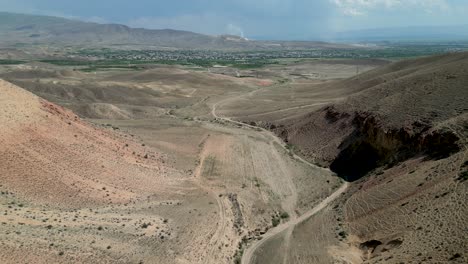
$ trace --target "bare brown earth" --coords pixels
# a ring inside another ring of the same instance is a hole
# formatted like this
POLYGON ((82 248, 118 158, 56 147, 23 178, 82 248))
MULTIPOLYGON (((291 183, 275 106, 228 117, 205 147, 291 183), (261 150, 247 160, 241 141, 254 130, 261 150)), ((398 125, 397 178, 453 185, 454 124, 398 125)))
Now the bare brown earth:
MULTIPOLYGON (((85 262, 92 263, 99 259, 103 262, 128 262, 154 258, 145 253, 137 256, 132 256, 140 243, 156 242, 160 244, 180 230, 166 219, 183 216, 181 200, 184 195, 177 194, 181 188, 194 188, 192 184, 186 183, 186 176, 167 166, 167 157, 145 147, 126 136, 95 128, 64 108, 43 100, 11 84, 0 81, 2 114, 1 119, 1 160, 0 164, 2 212, 1 221, 2 237, 1 241, 2 253, 0 257, 3 263, 34 262, 39 263, 62 262, 85 262), (160 207, 178 207, 170 213, 160 207), (33 249, 25 252, 22 248, 33 249), (135 241, 129 244, 128 239, 135 241), (156 214, 151 210, 159 210, 156 214)), ((195 201, 207 203, 210 199, 195 191, 190 194, 195 201)))
POLYGON ((160 153, 151 152, 129 140, 95 128, 85 123, 77 116, 71 112, 61 107, 38 98, 19 88, 2 81, 2 121, 2 181, 5 185, 15 191, 27 193, 33 201, 49 201, 70 206, 94 203, 103 204, 126 203, 140 195, 148 194, 153 189, 160 185, 161 178, 170 173, 171 169, 163 164, 164 158, 160 153), (135 187, 139 181, 148 182, 148 186, 135 187), (126 174, 135 174, 134 180, 122 176, 126 174), (150 170, 153 175, 149 175, 145 170, 150 170), (115 157, 111 160, 105 160, 110 156, 115 157), (103 193, 102 188, 110 190, 103 193), (100 175, 96 180, 93 175, 100 175), (18 174, 12 178, 10 174, 18 174), (54 161, 60 160, 59 165, 54 161), (67 149, 67 153, 60 152, 67 149))
POLYGON ((7 126, 0 125, 1 134, 0 192, 0 232, 1 262, 10 263, 258 263, 436 263, 451 261, 462 263, 466 261, 466 206, 466 144, 466 53, 397 63, 385 66, 383 61, 327 60, 292 62, 250 70, 239 71, 229 68, 212 68, 205 72, 177 66, 153 66, 141 71, 112 70, 84 73, 65 67, 30 64, 0 68, 0 76, 48 100, 44 100, 3 81, 0 97, 0 117, 9 122, 7 126), (383 146, 376 153, 363 151, 360 142, 369 142, 370 147, 383 146), (315 165, 331 166, 341 177, 354 182, 345 184, 329 170, 315 165), (369 157, 377 160, 370 169, 360 163, 369 157), (417 134, 401 142, 400 131, 417 134), (340 157, 365 157, 349 161, 340 157), (372 134, 376 140, 362 140, 372 134), (76 114, 57 105, 72 109, 76 114))
MULTIPOLYGON (((355 93, 340 103, 325 107, 301 117, 285 122, 287 129, 277 129, 289 143, 301 146, 302 154, 311 157, 318 157, 316 161, 329 166, 333 161, 337 165, 345 160, 337 158, 340 153, 346 154, 350 151, 362 151, 361 156, 365 157, 367 145, 376 152, 374 166, 397 162, 402 159, 420 152, 433 156, 446 156, 460 149, 455 142, 466 138, 465 130, 468 92, 466 88, 468 67, 468 53, 459 53, 399 62, 368 72, 350 79, 324 86, 333 89, 341 89, 345 88, 355 93)), ((372 164, 361 164, 363 169, 369 169, 372 164)), ((347 174, 359 174, 359 171, 348 171, 347 174)), ((341 169, 348 168, 340 165, 341 169)))
POLYGON ((2 263, 229 263, 240 260, 243 251, 270 230, 276 222, 285 224, 290 220, 305 216, 340 186, 340 180, 329 171, 315 166, 296 156, 271 132, 231 122, 218 114, 215 106, 230 98, 274 86, 279 78, 242 78, 189 70, 179 67, 155 67, 147 70, 134 72, 114 71, 88 74, 54 66, 31 64, 1 68, 1 76, 57 104, 51 103, 7 82, 1 82, 1 149, 0 242, 2 263), (74 109, 74 113, 61 106, 74 109))
MULTIPOLYGON (((343 243, 338 246, 329 246, 329 252, 337 263, 443 263, 447 262, 464 263, 468 259, 466 232, 467 211, 464 203, 467 193, 467 147, 468 57, 468 53, 458 53, 399 62, 373 70, 349 79, 318 85, 317 90, 345 89, 352 95, 333 104, 301 116, 292 115, 281 120, 252 120, 247 116, 239 119, 264 125, 273 129, 307 159, 331 168, 346 180, 353 182, 345 195, 338 199, 334 209, 335 215, 332 220, 339 226, 335 234, 343 243)), ((306 263, 311 259, 318 263, 329 262, 325 258, 305 258, 294 250, 284 250, 284 238, 291 235, 286 233, 265 245, 257 263, 306 263), (275 261, 285 255, 291 256, 286 262, 275 261)), ((330 216, 324 215, 295 229, 305 231, 323 230, 323 227, 310 228, 330 216)), ((294 241, 307 241, 299 230, 294 241)), ((326 231, 322 232, 323 240, 327 240, 326 231)), ((313 248, 301 251, 313 252, 313 248)), ((300 248, 305 246, 296 244, 300 248)))

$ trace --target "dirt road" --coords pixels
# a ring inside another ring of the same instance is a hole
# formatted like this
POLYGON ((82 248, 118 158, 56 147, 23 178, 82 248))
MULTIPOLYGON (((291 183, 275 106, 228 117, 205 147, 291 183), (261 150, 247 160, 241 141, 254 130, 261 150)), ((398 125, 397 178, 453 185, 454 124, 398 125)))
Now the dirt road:
MULTIPOLYGON (((348 183, 344 183, 343 185, 328 197, 322 201, 316 206, 299 217, 296 216, 295 213, 291 214, 290 221, 279 225, 276 227, 271 229, 264 235, 262 239, 256 241, 247 248, 242 257, 241 263, 246 264, 252 263, 256 250, 275 236, 289 228, 290 235, 294 227, 319 212, 343 193, 348 187, 348 183)), ((214 104, 211 113, 216 119, 254 129, 259 129, 270 137, 272 141, 278 143, 285 151, 289 151, 284 142, 270 131, 263 128, 243 123, 239 121, 233 120, 231 118, 219 116, 216 112, 218 106, 231 100, 237 99, 250 94, 250 95, 260 90, 256 90, 246 94, 231 98, 225 99, 214 104)), ((301 157, 293 153, 293 157, 297 160, 306 164, 317 169, 317 166, 305 160, 301 157)), ((328 170, 327 168, 322 170, 328 170)), ((291 202, 295 204, 295 201, 291 202)))
POLYGON ((255 251, 272 238, 276 235, 280 233, 301 223, 314 215, 322 210, 340 195, 348 188, 348 183, 344 183, 341 187, 315 207, 309 211, 297 218, 289 221, 269 230, 263 237, 261 240, 256 241, 247 248, 242 257, 242 262, 240 263, 246 264, 250 264, 254 258, 255 251))
MULTIPOLYGON (((279 138, 272 132, 264 128, 247 124, 239 121, 234 120, 228 117, 224 117, 220 116, 216 113, 217 107, 229 101, 241 98, 248 95, 252 95, 262 89, 258 89, 253 91, 246 94, 243 94, 239 96, 225 99, 218 102, 213 105, 211 113, 214 118, 221 120, 245 127, 260 130, 268 135, 272 140, 280 145, 284 149, 289 152, 284 141, 279 138)), ((301 157, 293 153, 292 154, 294 159, 298 160, 301 162, 313 167, 317 168, 317 166, 307 161, 301 157)), ((321 169, 329 171, 329 169, 321 168, 321 169)), ((323 103, 317 103, 317 105, 321 105, 323 103)), ((308 108, 313 105, 307 105, 308 108)), ((281 109, 276 111, 282 111, 281 109)))

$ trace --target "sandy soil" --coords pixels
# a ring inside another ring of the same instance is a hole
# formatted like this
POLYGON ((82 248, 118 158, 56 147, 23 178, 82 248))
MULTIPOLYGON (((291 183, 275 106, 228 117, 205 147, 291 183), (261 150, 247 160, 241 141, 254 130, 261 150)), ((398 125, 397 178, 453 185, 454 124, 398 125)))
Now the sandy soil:
MULTIPOLYGON (((351 242, 338 235, 343 230, 349 230, 354 220, 348 217, 352 204, 342 207, 354 185, 343 184, 330 170, 320 168, 296 154, 296 150, 266 129, 264 125, 322 107, 324 103, 336 102, 353 93, 341 86, 335 90, 329 88, 338 79, 356 74, 356 61, 331 62, 281 66, 258 70, 258 78, 239 78, 222 74, 191 71, 182 67, 160 66, 146 71, 81 73, 54 68, 30 66, 2 71, 1 76, 48 100, 42 99, 3 80, 0 84, 0 192, 0 235, 0 262, 6 263, 240 263, 329 263, 353 263, 366 258, 359 247, 360 239, 351 242)), ((361 72, 375 68, 378 64, 358 63, 361 72)))
MULTIPOLYGON (((283 143, 270 132, 218 117, 212 122, 180 119, 176 116, 161 116, 155 127, 148 126, 148 120, 94 120, 99 126, 87 123, 70 111, 39 98, 13 85, 1 81, 2 121, 9 126, 2 126, 2 158, 1 175, 10 175, 1 179, 2 199, 5 213, 0 227, 5 236, 1 246, 8 253, 0 256, 4 263, 33 260, 39 262, 92 263, 98 260, 103 263, 153 262, 178 263, 232 263, 244 238, 253 239, 262 230, 268 230, 272 225, 271 218, 285 211, 293 218, 310 208, 309 200, 319 199, 332 190, 333 186, 313 186, 316 181, 325 182, 331 172, 320 169, 312 170, 318 177, 312 181, 306 177, 311 169, 288 151, 283 143), (22 246, 32 247, 36 243, 30 254, 18 255, 22 246), (317 189, 311 197, 304 188, 317 189), (194 133, 187 133, 189 127, 194 133)), ((217 116, 214 103, 212 112, 217 116)))
MULTIPOLYGON (((257 255, 258 263, 278 263, 286 255, 296 263, 307 263, 307 259, 317 263, 408 263, 413 262, 424 263, 467 262, 466 240, 463 234, 467 213, 462 205, 466 195, 467 102, 466 78, 467 52, 443 55, 398 62, 349 79, 318 85, 314 89, 348 89, 351 94, 348 98, 331 106, 299 116, 290 115, 291 120, 266 120, 269 127, 276 127, 278 133, 308 159, 320 162, 325 166, 330 165, 343 178, 353 182, 349 188, 333 207, 332 217, 324 210, 325 216, 321 216, 299 227, 293 242, 312 241, 301 235, 300 231, 316 232, 321 238, 320 248, 328 248, 328 257, 301 243, 291 244, 296 248, 289 253, 286 244, 292 233, 288 230, 267 241, 257 255), (331 234, 326 231, 335 228, 334 237, 341 243, 325 246, 322 241, 328 241, 331 234), (309 252, 308 257, 301 253, 309 252), (322 223, 322 227, 316 225, 322 223)), ((266 122, 262 118, 251 120, 246 116, 240 116, 239 119, 257 123, 266 122)), ((251 97, 251 102, 255 104, 256 97, 251 97)))
POLYGON ((319 212, 331 203, 335 199, 344 192, 345 192, 348 186, 348 183, 344 183, 341 187, 317 205, 317 206, 298 217, 293 218, 292 220, 285 223, 274 228, 265 234, 262 239, 258 241, 253 243, 244 253, 242 259, 242 263, 256 263, 254 256, 255 252, 265 243, 267 243, 269 239, 284 231, 289 234, 285 236, 285 242, 283 242, 286 249, 284 250, 288 251, 288 242, 291 238, 291 233, 286 231, 292 230, 295 226, 300 224, 319 212))

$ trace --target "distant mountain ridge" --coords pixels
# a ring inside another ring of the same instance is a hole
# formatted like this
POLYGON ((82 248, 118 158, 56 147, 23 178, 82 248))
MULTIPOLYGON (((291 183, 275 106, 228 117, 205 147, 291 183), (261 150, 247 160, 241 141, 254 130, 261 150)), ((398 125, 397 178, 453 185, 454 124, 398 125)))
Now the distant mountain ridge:
POLYGON ((219 36, 211 36, 187 31, 167 29, 156 30, 139 28, 131 28, 127 26, 118 24, 102 24, 72 20, 64 18, 34 15, 19 14, 0 12, 0 44, 7 45, 14 45, 20 43, 52 44, 75 45, 130 45, 147 46, 163 48, 190 49, 237 49, 241 50, 270 49, 293 49, 316 48, 334 48, 338 47, 345 48, 349 46, 322 42, 260 41, 253 41, 238 37, 225 35, 219 36))

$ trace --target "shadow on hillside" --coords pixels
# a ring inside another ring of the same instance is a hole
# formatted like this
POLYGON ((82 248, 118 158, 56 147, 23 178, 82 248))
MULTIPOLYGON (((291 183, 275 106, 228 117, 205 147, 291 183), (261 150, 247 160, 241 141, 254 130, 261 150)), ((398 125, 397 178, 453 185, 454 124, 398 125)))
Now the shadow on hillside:
POLYGON ((458 144, 459 139, 452 131, 437 131, 427 134, 408 135, 400 131, 396 133, 382 133, 380 137, 370 137, 367 135, 356 132, 349 136, 342 144, 342 150, 336 158, 330 165, 330 169, 340 177, 349 182, 353 182, 360 179, 375 169, 381 167, 389 168, 401 162, 419 155, 425 156, 425 160, 436 160, 446 158, 455 153, 460 151, 460 147, 458 144), (395 145, 381 145, 391 142, 395 145), (389 137, 383 139, 381 137, 389 137))

